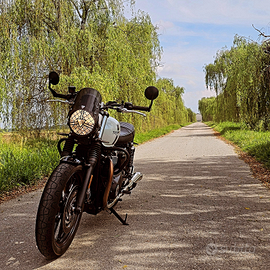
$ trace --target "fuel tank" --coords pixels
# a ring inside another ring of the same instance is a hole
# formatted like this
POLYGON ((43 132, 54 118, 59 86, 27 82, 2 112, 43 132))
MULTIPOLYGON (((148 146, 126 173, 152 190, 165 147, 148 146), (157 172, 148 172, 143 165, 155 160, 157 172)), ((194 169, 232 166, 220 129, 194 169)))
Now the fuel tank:
POLYGON ((120 124, 117 120, 112 117, 108 117, 107 119, 103 133, 101 137, 102 143, 105 147, 113 147, 117 141, 119 137, 120 133, 120 124))

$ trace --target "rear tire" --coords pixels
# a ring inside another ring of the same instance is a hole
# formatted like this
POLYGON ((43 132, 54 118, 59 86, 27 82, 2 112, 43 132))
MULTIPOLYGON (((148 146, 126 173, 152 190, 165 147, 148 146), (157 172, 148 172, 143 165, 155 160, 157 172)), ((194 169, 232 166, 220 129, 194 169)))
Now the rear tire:
POLYGON ((49 178, 42 195, 39 206, 36 221, 36 240, 38 248, 43 255, 48 259, 54 259, 64 254, 70 245, 77 231, 82 214, 82 212, 78 213, 76 211, 76 204, 77 198, 82 182, 82 166, 75 166, 71 164, 62 163, 56 167, 56 168, 49 178))

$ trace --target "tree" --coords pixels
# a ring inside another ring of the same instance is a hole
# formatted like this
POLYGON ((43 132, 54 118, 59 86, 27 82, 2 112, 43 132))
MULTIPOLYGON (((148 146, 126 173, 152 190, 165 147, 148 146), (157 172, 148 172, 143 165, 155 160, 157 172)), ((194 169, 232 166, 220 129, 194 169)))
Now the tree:
POLYGON ((257 128, 263 124, 264 128, 268 130, 269 122, 268 116, 269 112, 268 106, 270 100, 268 78, 268 71, 267 67, 269 62, 269 56, 265 54, 264 50, 265 44, 261 44, 236 36, 234 42, 234 44, 230 50, 225 49, 217 53, 214 63, 205 66, 205 79, 208 87, 215 90, 217 94, 216 101, 216 110, 214 118, 217 121, 242 121, 252 128, 257 128))
MULTIPOLYGON (((93 87, 100 91, 104 101, 113 100, 125 100, 140 104, 146 103, 143 93, 145 88, 150 85, 164 85, 167 89, 172 82, 159 82, 156 78, 156 70, 159 64, 162 49, 160 45, 156 28, 152 23, 149 15, 139 11, 129 22, 124 16, 124 1, 120 0, 14 0, 1 4, 0 12, 0 115, 6 126, 18 131, 39 130, 66 124, 67 107, 61 104, 47 102, 51 97, 47 87, 47 78, 49 71, 54 70, 61 74, 60 84, 55 88, 60 92, 65 92, 68 85, 74 85, 79 89, 83 87, 93 87)), ((159 126, 173 122, 184 122, 187 116, 182 99, 183 88, 171 86, 169 91, 163 93, 169 102, 165 106, 168 113, 164 114, 161 107, 154 106, 153 113, 160 115, 160 119, 154 122, 159 126)), ((128 120, 132 119, 138 129, 142 127, 142 119, 135 116, 120 116, 120 120, 128 120)), ((134 1, 129 1, 131 7, 134 1)), ((148 128, 152 124, 148 122, 148 128)))

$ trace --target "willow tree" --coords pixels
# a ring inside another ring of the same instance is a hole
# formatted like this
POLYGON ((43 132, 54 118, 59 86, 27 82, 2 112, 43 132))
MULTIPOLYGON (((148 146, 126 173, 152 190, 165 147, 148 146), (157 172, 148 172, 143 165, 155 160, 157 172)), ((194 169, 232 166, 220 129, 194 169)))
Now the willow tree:
MULTIPOLYGON (((83 87, 93 87, 100 91, 105 102, 113 99, 131 101, 139 104, 146 105, 143 93, 146 86, 158 84, 156 78, 156 69, 159 63, 162 50, 158 38, 157 30, 148 15, 142 12, 136 13, 130 21, 124 17, 124 4, 128 1, 118 0, 13 0, 0 5, 0 100, 0 114, 5 125, 17 130, 29 130, 47 128, 65 123, 67 107, 65 105, 45 102, 51 97, 46 85, 49 71, 54 70, 61 74, 60 84, 56 87, 58 92, 65 92, 68 85, 74 85, 79 89, 83 87)), ((167 93, 168 97, 185 117, 185 110, 181 97, 177 94, 167 93)), ((176 111, 171 107, 169 115, 163 115, 158 125, 180 121, 178 114, 171 114, 176 111)), ((135 116, 120 116, 124 119, 128 120, 132 117, 137 127, 141 129, 142 119, 135 116)), ((160 108, 154 107, 153 112, 159 114, 160 108)), ((134 1, 129 0, 131 8, 134 1)), ((148 126, 152 124, 147 120, 148 126)))
POLYGON ((55 70, 69 77, 75 69, 82 67, 86 68, 91 75, 96 67, 104 71, 108 57, 106 47, 108 33, 113 26, 113 22, 121 20, 123 4, 121 0, 108 1, 40 0, 13 0, 2 4, 0 14, 1 26, 0 30, 1 58, 0 76, 1 80, 1 115, 6 125, 11 124, 13 129, 36 128, 44 127, 44 122, 49 126, 63 122, 65 113, 60 106, 53 104, 49 105, 45 102, 48 97, 48 93, 44 91, 47 80, 47 75, 50 70, 55 70))
POLYGON ((216 99, 217 98, 213 97, 205 98, 205 97, 200 100, 199 100, 198 104, 198 108, 202 116, 202 120, 205 121, 217 121, 216 116, 216 99))
POLYGON ((267 119, 269 102, 270 100, 268 78, 268 71, 267 67, 269 62, 269 56, 264 53, 264 44, 259 44, 236 36, 234 42, 233 46, 230 50, 226 49, 219 52, 216 56, 214 63, 205 66, 205 73, 206 83, 208 87, 215 90, 217 94, 217 105, 215 119, 218 121, 243 121, 253 129, 263 124, 264 128, 268 128, 269 120, 267 119))

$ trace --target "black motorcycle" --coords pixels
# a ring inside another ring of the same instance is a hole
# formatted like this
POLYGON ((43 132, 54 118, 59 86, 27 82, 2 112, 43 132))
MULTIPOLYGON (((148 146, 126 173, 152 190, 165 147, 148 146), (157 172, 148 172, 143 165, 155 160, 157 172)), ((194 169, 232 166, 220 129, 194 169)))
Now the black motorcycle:
POLYGON ((113 109, 122 113, 136 113, 146 116, 137 110, 150 112, 154 99, 158 98, 158 89, 152 86, 145 89, 145 97, 151 101, 150 107, 135 106, 129 102, 119 104, 113 100, 104 104, 99 92, 92 88, 84 88, 77 92, 75 87, 69 87, 69 94, 59 94, 50 87, 59 83, 59 75, 53 71, 49 75, 49 88, 53 96, 65 100, 53 100, 68 103, 70 107, 68 118, 69 134, 60 134, 64 136, 58 143, 58 150, 61 157, 60 162, 49 178, 43 192, 40 202, 36 219, 36 242, 41 253, 48 259, 53 259, 63 255, 70 245, 77 231, 83 212, 95 215, 104 210, 108 210, 118 218, 124 225, 128 225, 125 219, 121 218, 113 207, 119 202, 124 194, 129 194, 143 176, 140 172, 135 172, 133 162, 135 149, 133 140, 135 132, 133 124, 120 122, 109 116, 108 109, 113 109))

